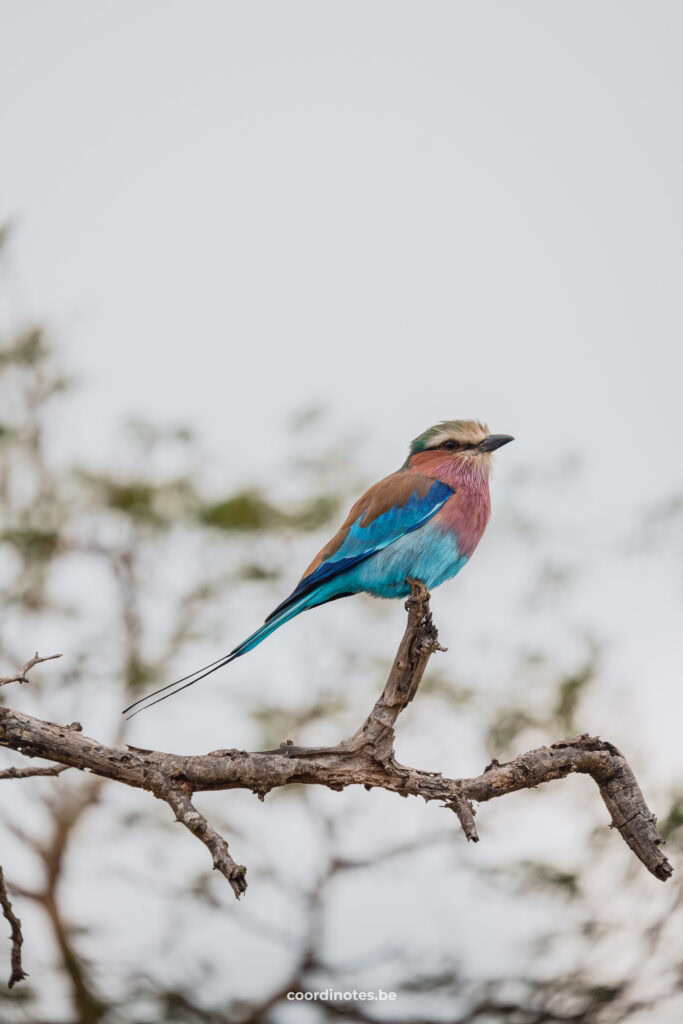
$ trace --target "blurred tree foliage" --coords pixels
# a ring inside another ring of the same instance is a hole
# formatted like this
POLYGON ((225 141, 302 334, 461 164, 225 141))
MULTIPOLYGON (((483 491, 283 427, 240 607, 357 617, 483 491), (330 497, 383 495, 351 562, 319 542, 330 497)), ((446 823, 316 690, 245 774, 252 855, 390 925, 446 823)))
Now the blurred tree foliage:
MULTIPOLYGON (((394 843, 386 830, 371 853, 344 852, 363 815, 363 793, 355 803, 323 804, 310 792, 289 791, 269 799, 296 803, 303 843, 316 854, 304 881, 294 882, 279 872, 277 843, 261 848, 256 869, 273 902, 267 919, 240 907, 241 939, 275 947, 286 971, 262 969, 262 994, 250 999, 234 989, 235 977, 221 986, 222 959, 207 937, 204 974, 172 977, 151 960, 122 976, 113 963, 97 964, 102 938, 81 926, 74 874, 85 819, 103 844, 143 827, 165 844, 169 822, 147 818, 107 797, 102 780, 66 774, 57 780, 26 781, 2 822, 13 842, 3 864, 9 878, 22 857, 36 867, 11 890, 19 911, 37 907, 48 930, 40 937, 25 929, 30 982, 0 995, 1 1019, 21 1024, 149 1024, 160 1021, 205 1024, 273 1024, 303 1021, 483 1022, 609 1024, 680 1019, 683 945, 671 936, 670 917, 683 900, 680 882, 648 907, 653 882, 635 871, 631 859, 606 845, 602 808, 581 802, 573 817, 598 822, 581 856, 581 839, 562 866, 507 854, 477 858, 452 857, 462 839, 448 822, 394 843), (341 884, 351 901, 359 878, 379 887, 398 865, 411 880, 428 871, 435 850, 449 857, 437 884, 496 894, 520 917, 544 907, 524 970, 488 978, 486 967, 467 973, 468 922, 454 921, 454 946, 425 956, 421 935, 409 927, 362 964, 334 957, 330 913, 341 884), (364 1003, 287 1003, 287 991, 376 987, 373 971, 400 995, 389 1016, 364 1003)), ((301 437, 320 436, 321 410, 305 411, 292 422, 292 457, 286 471, 299 481, 304 500, 279 503, 271 485, 233 481, 228 493, 216 493, 203 481, 201 447, 190 429, 137 421, 128 425, 117 457, 95 466, 71 465, 53 442, 61 412, 76 387, 40 326, 29 326, 0 337, 0 590, 3 607, 0 656, 11 670, 45 637, 68 648, 68 655, 30 688, 36 714, 48 717, 66 693, 75 718, 88 685, 103 679, 113 709, 172 676, 182 653, 213 634, 212 609, 223 606, 238 581, 261 588, 266 609, 293 545, 306 533, 311 554, 359 487, 338 440, 301 459, 301 437), (181 567, 168 584, 168 567, 181 567)), ((600 682, 602 649, 599 637, 575 641, 572 664, 559 663, 552 649, 518 650, 510 662, 505 690, 480 694, 464 678, 454 683, 436 666, 425 680, 418 702, 424 728, 446 721, 483 738, 482 756, 503 758, 529 741, 545 743, 591 726, 584 709, 600 682)), ((347 643, 335 663, 339 676, 295 703, 255 695, 246 705, 259 742, 267 747, 326 722, 358 723, 353 718, 372 698, 382 666, 361 666, 368 683, 360 694, 346 683, 359 670, 347 643)), ((234 913, 229 897, 206 870, 190 884, 165 872, 169 910, 180 904, 183 922, 208 919, 213 912, 234 913)), ((508 510, 515 537, 533 555, 539 532, 523 496, 537 481, 521 474, 508 510)), ((564 565, 561 575, 540 555, 529 560, 532 593, 564 584, 578 568, 564 565)), ((683 848, 683 790, 673 784, 662 831, 677 849, 683 848)), ((246 844, 254 822, 221 826, 246 844)), ((129 868, 145 884, 143 841, 129 868)), ((516 819, 485 809, 506 830, 516 819)), ((125 742, 124 722, 110 739, 125 742)), ((0 702, 15 697, 9 686, 0 692, 0 702)), ((668 524, 673 504, 656 521, 668 524)))

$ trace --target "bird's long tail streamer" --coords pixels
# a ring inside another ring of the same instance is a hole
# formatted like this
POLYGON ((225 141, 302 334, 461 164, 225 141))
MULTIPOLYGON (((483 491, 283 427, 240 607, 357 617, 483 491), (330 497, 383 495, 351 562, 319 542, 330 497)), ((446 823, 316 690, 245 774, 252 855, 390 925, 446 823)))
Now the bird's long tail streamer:
POLYGON ((279 627, 311 604, 310 595, 306 595, 300 600, 269 620, 229 653, 175 681, 168 684, 137 700, 123 710, 122 714, 127 714, 129 719, 191 686, 254 648, 279 627))
POLYGON ((134 702, 123 710, 122 715, 132 711, 128 716, 129 719, 152 706, 174 695, 211 674, 244 652, 232 652, 187 675, 160 688, 134 702), (163 693, 163 696, 156 696, 163 693))

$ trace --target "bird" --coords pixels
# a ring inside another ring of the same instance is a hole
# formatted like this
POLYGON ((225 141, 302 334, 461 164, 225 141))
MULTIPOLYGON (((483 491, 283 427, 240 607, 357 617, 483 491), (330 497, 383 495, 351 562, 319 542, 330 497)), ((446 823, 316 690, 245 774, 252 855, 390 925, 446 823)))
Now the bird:
POLYGON ((410 443, 408 457, 399 469, 372 486, 356 501, 340 529, 314 558, 291 593, 269 614, 264 624, 226 655, 134 702, 122 712, 136 714, 192 685, 255 648, 280 627, 308 609, 362 592, 380 598, 401 598, 411 594, 410 580, 420 580, 430 591, 455 576, 469 560, 482 537, 491 515, 489 484, 493 452, 515 439, 510 435, 489 433, 488 427, 476 420, 443 420, 422 433, 410 443))

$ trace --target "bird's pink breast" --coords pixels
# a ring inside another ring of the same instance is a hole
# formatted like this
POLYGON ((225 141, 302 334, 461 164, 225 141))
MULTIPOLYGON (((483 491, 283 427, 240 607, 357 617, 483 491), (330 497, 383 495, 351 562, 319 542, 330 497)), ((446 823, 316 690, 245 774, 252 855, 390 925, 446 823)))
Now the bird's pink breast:
POLYGON ((454 492, 431 522, 445 531, 455 535, 460 552, 467 557, 471 556, 482 537, 490 518, 491 508, 488 480, 488 472, 481 470, 476 464, 446 457, 437 452, 424 452, 412 457, 409 471, 425 474, 450 486, 454 492))
POLYGON ((456 536, 460 553, 469 558, 482 538, 490 517, 490 500, 487 485, 481 493, 464 490, 456 491, 434 518, 435 524, 456 536))

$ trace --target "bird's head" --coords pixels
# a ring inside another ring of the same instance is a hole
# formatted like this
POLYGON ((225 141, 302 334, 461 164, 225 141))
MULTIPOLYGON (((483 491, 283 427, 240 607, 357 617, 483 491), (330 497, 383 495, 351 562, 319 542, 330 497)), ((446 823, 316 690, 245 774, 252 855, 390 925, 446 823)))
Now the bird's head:
POLYGON ((439 478, 450 475, 453 471, 470 471, 488 477, 491 466, 491 455, 495 450, 515 439, 511 435, 490 434, 486 425, 474 420, 451 420, 441 422, 429 428, 412 441, 405 467, 439 478))

